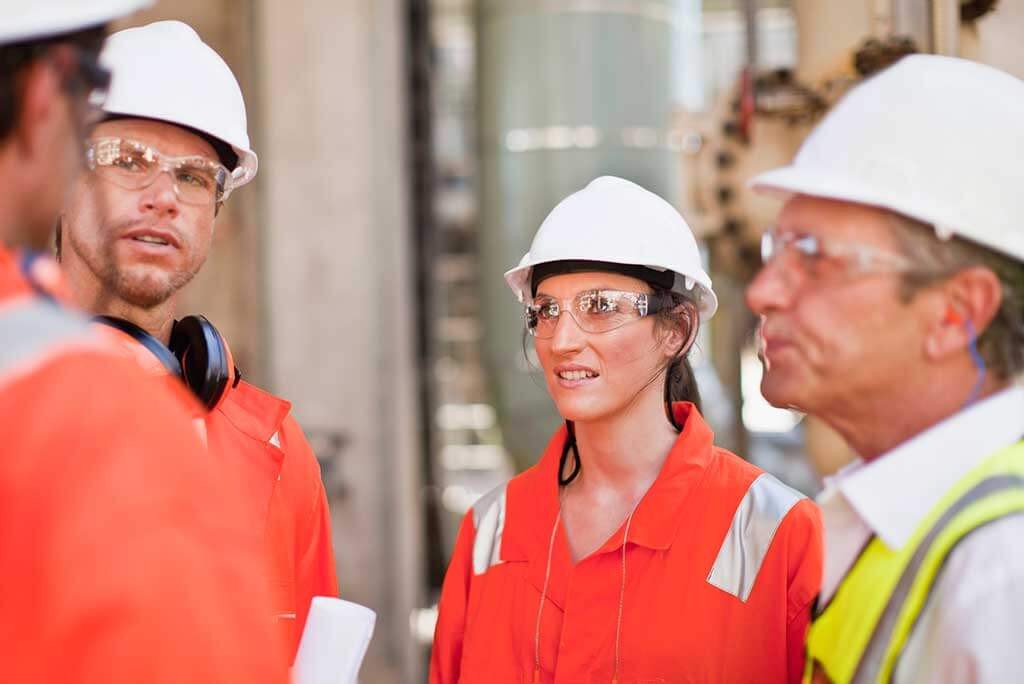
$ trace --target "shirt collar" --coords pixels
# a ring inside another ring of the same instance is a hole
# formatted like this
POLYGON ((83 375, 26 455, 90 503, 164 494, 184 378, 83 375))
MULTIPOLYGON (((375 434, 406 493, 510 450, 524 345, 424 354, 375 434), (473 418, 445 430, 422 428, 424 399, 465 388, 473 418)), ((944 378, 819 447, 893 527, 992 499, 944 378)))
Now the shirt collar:
POLYGON ((832 497, 842 496, 857 514, 890 549, 898 549, 905 545, 926 515, 955 484, 973 468, 997 451, 1024 438, 1024 388, 1015 385, 973 405, 922 432, 871 462, 856 461, 826 480, 826 489, 821 498, 823 505, 832 497))

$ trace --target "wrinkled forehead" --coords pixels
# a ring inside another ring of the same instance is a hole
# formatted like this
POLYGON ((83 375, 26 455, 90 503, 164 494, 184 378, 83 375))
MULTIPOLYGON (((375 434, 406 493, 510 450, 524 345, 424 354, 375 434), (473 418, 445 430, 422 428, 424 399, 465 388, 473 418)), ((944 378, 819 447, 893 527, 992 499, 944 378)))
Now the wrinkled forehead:
POLYGON ((898 246, 893 219, 897 215, 884 208, 858 203, 806 195, 795 195, 786 202, 778 215, 776 226, 780 231, 805 233, 823 237, 830 237, 867 244, 893 248, 898 246))
POLYGON ((537 289, 537 296, 546 296, 558 299, 568 299, 583 291, 607 289, 631 292, 646 293, 652 292, 650 286, 640 279, 616 273, 597 271, 585 271, 550 275, 539 282, 537 289))
POLYGON ((94 139, 108 137, 131 139, 156 149, 165 155, 174 157, 191 156, 201 156, 214 161, 218 161, 218 156, 212 145, 200 136, 178 125, 156 120, 139 118, 116 118, 103 121, 96 126, 90 137, 94 139))

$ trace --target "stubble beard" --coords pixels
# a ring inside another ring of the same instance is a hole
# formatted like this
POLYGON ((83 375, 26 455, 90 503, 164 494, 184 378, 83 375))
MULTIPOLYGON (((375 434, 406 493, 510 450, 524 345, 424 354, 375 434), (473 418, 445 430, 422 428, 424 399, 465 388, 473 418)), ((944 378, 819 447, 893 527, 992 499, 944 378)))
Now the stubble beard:
MULTIPOLYGON (((168 271, 146 263, 123 265, 119 263, 115 253, 116 240, 105 242, 97 252, 92 252, 79 244, 72 244, 75 251, 100 282, 106 300, 116 299, 142 309, 152 309, 161 305, 190 282, 205 262, 205 257, 184 270, 168 271)), ((183 245, 182 250, 187 255, 187 245, 183 245)), ((72 243, 77 243, 70 234, 72 243)))

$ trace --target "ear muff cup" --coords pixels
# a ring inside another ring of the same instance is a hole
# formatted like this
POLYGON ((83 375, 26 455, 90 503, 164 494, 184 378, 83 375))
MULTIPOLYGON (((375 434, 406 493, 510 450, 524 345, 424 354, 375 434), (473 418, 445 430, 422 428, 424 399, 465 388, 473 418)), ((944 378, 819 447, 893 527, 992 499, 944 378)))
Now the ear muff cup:
POLYGON ((182 376, 181 364, 172 352, 158 340, 143 329, 130 321, 106 315, 97 315, 93 320, 121 331, 133 338, 153 354, 172 375, 182 376))
POLYGON ((168 347, 180 364, 182 377, 206 408, 211 411, 219 405, 234 382, 236 374, 229 348, 215 327, 203 315, 187 316, 174 323, 168 347))
POLYGON ((169 346, 165 346, 156 338, 132 322, 107 315, 97 315, 93 320, 119 330, 133 338, 152 353, 170 373, 181 378, 208 411, 214 410, 226 397, 229 389, 236 385, 240 378, 228 346, 216 328, 203 316, 189 316, 173 324, 169 346))

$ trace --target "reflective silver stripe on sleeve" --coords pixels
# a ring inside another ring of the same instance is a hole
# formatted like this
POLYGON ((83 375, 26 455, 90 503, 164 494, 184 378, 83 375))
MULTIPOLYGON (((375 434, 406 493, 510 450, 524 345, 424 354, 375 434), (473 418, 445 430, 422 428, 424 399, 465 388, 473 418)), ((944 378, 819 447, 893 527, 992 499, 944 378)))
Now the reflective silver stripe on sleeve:
POLYGON ((481 497, 472 507, 475 532, 472 557, 474 574, 483 574, 491 567, 500 563, 501 541, 505 522, 507 482, 481 497))
POLYGON ((52 346, 69 338, 88 332, 90 324, 86 319, 70 313, 45 300, 38 298, 28 298, 23 302, 14 303, 0 310, 0 375, 10 371, 18 366, 46 353, 52 346))
POLYGON ((739 505, 707 579, 710 584, 746 602, 752 590, 765 557, 778 528, 788 513, 805 496, 764 472, 751 484, 739 505))

